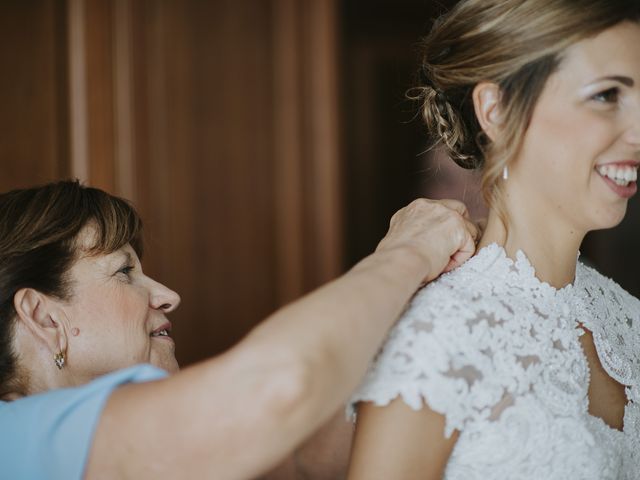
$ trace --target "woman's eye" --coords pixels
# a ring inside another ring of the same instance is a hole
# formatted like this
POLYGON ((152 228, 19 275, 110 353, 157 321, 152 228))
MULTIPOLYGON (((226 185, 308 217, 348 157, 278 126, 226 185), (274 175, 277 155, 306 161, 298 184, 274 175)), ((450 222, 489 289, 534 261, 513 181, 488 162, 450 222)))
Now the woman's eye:
POLYGON ((128 265, 120 268, 117 272, 123 274, 127 276, 134 270, 134 266, 128 265))
POLYGON ((592 99, 598 102, 603 103, 617 103, 619 96, 619 88, 612 88, 607 90, 600 92, 593 96, 592 99))

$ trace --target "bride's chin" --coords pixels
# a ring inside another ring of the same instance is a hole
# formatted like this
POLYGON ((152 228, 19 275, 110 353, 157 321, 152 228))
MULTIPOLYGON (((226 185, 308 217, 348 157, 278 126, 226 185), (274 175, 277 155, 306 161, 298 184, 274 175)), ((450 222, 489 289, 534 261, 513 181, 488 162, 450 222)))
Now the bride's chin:
POLYGON ((613 228, 619 225, 623 220, 626 214, 627 208, 627 203, 619 206, 611 207, 603 212, 597 220, 597 225, 591 230, 597 230, 608 229, 613 228))

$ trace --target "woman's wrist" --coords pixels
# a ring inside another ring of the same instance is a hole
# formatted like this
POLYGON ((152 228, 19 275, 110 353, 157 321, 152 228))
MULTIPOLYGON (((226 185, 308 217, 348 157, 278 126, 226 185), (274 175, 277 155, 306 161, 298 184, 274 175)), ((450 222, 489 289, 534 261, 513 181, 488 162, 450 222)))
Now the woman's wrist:
POLYGON ((352 270, 355 273, 362 271, 372 272, 370 270, 381 269, 382 273, 395 283, 404 280, 416 286, 416 287, 426 279, 431 279, 438 275, 432 272, 432 265, 429 258, 411 245, 407 244, 390 248, 380 249, 370 255, 354 266, 352 270))

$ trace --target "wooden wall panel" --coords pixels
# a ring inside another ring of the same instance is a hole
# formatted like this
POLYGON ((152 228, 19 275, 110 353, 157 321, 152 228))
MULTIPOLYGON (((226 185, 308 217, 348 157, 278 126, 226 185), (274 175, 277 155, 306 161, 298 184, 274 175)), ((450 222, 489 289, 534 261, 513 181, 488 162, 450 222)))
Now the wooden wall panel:
POLYGON ((188 363, 225 349, 274 308, 271 218, 273 207, 269 166, 271 161, 269 137, 269 43, 263 40, 269 37, 268 16, 252 3, 230 2, 145 2, 134 10, 134 25, 141 31, 134 38, 136 115, 136 170, 138 203, 147 224, 148 254, 146 265, 151 273, 177 290, 183 297, 183 305, 174 315, 179 356, 182 363, 188 363))
POLYGON ((87 96, 86 101, 88 117, 88 180, 92 185, 116 193, 115 163, 114 149, 115 143, 114 129, 115 125, 114 116, 114 81, 113 22, 113 2, 106 2, 102 0, 86 0, 83 7, 84 11, 84 27, 86 78, 88 87, 86 91, 87 96))
POLYGON ((133 99, 132 4, 129 0, 68 0, 67 7, 68 24, 70 137, 71 141, 71 175, 94 186, 136 201, 134 143, 135 137, 133 99))
POLYGON ((3 190, 69 176, 130 199, 138 206, 146 225, 147 253, 144 263, 147 272, 183 295, 183 304, 175 314, 179 361, 185 365, 226 349, 277 307, 338 274, 341 269, 340 179, 337 98, 336 25, 334 2, 279 0, 222 0, 208 1, 116 0, 16 1, 0 3, 0 26, 4 35, 0 59, 12 72, 0 78, 0 87, 6 107, 0 115, 0 130, 6 141, 0 145, 3 190))
POLYGON ((3 70, 0 79, 0 191, 45 182, 69 174, 68 151, 66 61, 66 25, 64 5, 54 0, 27 0, 29 1, 0 2, 0 30, 2 37, 0 44, 0 64, 3 70))
POLYGON ((310 51, 318 47, 305 32, 315 15, 307 12, 306 25, 298 2, 264 2, 225 0, 210 2, 165 2, 149 0, 136 3, 132 11, 136 199, 147 224, 148 252, 147 263, 149 271, 181 293, 184 303, 175 316, 179 359, 185 364, 224 350, 277 307, 340 271, 339 241, 339 215, 327 214, 340 200, 329 198, 340 188, 330 180, 337 170, 337 136, 332 131, 338 124, 325 91, 334 92, 337 84, 323 81, 336 73, 331 64, 331 43, 326 52, 310 62, 310 51), (315 118, 308 100, 316 89, 325 99, 315 118), (311 83, 319 65, 329 68, 318 86, 311 83), (307 47, 295 50, 296 41, 307 47))
POLYGON ((343 268, 342 241, 342 168, 340 150, 340 118, 338 104, 338 19, 335 1, 317 2, 313 0, 273 0, 273 97, 274 181, 276 200, 276 252, 278 287, 277 297, 280 304, 288 302, 340 273, 343 268))

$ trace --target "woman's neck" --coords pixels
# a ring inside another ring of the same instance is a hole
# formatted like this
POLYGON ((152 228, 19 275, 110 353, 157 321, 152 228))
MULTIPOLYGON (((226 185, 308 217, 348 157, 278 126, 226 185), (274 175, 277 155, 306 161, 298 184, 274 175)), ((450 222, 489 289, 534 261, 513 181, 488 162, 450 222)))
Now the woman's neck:
POLYGON ((496 243, 503 246, 508 256, 514 258, 517 251, 522 250, 536 270, 536 276, 541 280, 557 288, 561 288, 574 281, 578 250, 586 232, 579 232, 558 221, 554 222, 550 216, 538 214, 538 219, 534 208, 521 210, 519 214, 511 213, 507 214, 507 225, 505 226, 496 210, 491 208, 485 231, 477 248, 481 248, 492 243, 496 243))

